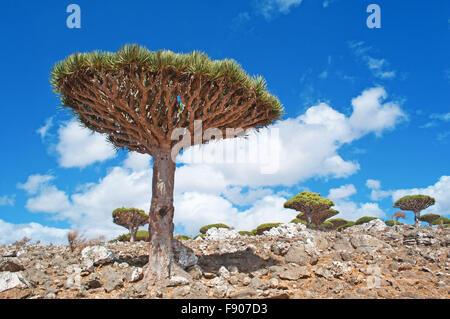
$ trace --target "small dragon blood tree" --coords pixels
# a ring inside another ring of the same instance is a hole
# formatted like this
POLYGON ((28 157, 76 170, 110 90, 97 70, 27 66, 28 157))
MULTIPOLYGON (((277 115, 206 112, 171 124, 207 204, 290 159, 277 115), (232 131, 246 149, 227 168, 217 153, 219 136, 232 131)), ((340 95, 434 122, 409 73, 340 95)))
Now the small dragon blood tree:
POLYGON ((304 213, 297 215, 297 218, 306 220, 307 227, 311 229, 313 224, 317 225, 321 225, 324 220, 337 214, 335 210, 330 210, 331 207, 334 206, 334 202, 332 200, 322 197, 320 194, 306 191, 296 195, 284 203, 284 207, 296 210, 304 213))
POLYGON ((149 285, 168 286, 173 276, 189 276, 173 260, 172 248, 174 207, 173 200, 176 156, 181 149, 177 149, 177 140, 181 135, 184 141, 188 137, 191 146, 208 142, 202 135, 198 138, 198 131, 214 129, 223 135, 219 138, 231 138, 228 129, 248 129, 265 127, 281 117, 283 108, 278 99, 266 91, 266 82, 260 77, 251 77, 233 60, 228 59, 213 61, 206 54, 198 52, 179 54, 165 50, 153 52, 136 45, 127 45, 115 53, 99 52, 73 54, 54 66, 51 73, 51 82, 63 105, 86 127, 96 132, 106 134, 109 140, 115 147, 150 155, 153 159, 152 197, 149 216, 149 261, 145 269, 145 277, 149 285), (193 122, 202 121, 200 129, 193 122))
POLYGON ((136 235, 139 227, 146 225, 149 221, 149 216, 142 210, 135 208, 127 208, 121 207, 123 208, 118 208, 114 210, 112 214, 113 220, 115 224, 125 227, 129 230, 130 234, 130 242, 136 242, 136 235))
POLYGON ((435 198, 425 195, 409 195, 401 198, 396 201, 393 206, 394 208, 398 208, 402 210, 410 211, 414 212, 415 216, 415 225, 419 227, 421 223, 420 220, 420 212, 425 209, 435 204, 435 198))

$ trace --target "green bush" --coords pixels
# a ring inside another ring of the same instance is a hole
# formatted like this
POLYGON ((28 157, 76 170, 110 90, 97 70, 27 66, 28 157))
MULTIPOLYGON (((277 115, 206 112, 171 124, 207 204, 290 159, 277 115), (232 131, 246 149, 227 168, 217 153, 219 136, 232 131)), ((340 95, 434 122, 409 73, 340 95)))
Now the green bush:
POLYGON ((385 223, 386 225, 391 227, 395 225, 403 225, 402 223, 397 221, 391 220, 386 220, 385 223))
POLYGON ((239 235, 244 236, 253 236, 256 234, 252 231, 239 231, 239 233, 238 231, 239 235))
POLYGON ((333 223, 330 222, 330 221, 326 221, 322 223, 319 228, 324 229, 334 229, 334 227, 333 223))
POLYGON ((262 235, 264 231, 267 231, 271 229, 272 228, 277 227, 283 223, 266 223, 258 226, 254 231, 256 234, 257 235, 262 235))
POLYGON ((198 238, 198 237, 202 238, 206 235, 204 234, 198 234, 192 238, 194 239, 194 240, 198 238))
POLYGON ((302 219, 302 217, 304 214, 305 213, 301 212, 300 213, 296 215, 296 219, 302 219))
POLYGON ((205 233, 211 228, 225 228, 230 229, 230 227, 224 224, 219 223, 217 224, 212 224, 204 226, 200 228, 200 232, 203 234, 207 234, 205 233))
POLYGON ((333 218, 335 219, 330 219, 326 221, 330 223, 333 225, 333 229, 337 229, 339 227, 348 223, 348 221, 344 219, 340 218, 333 218))
POLYGON ((419 219, 424 222, 426 222, 430 225, 433 225, 433 222, 437 219, 441 217, 440 215, 436 214, 428 213, 430 214, 425 214, 421 216, 420 217, 419 219))
POLYGON ((338 227, 337 230, 340 231, 353 226, 357 224, 356 223, 352 221, 350 221, 345 224, 338 227))
POLYGON ((360 225, 368 222, 375 219, 379 219, 375 217, 365 216, 360 218, 355 222, 355 225, 360 225))
MULTIPOLYGON (((136 236, 136 241, 148 241, 149 237, 149 235, 148 231, 144 230, 138 230, 136 236)), ((122 242, 128 242, 130 239, 130 234, 128 233, 119 236, 111 241, 111 242, 115 242, 119 241, 122 242)))
POLYGON ((430 224, 433 225, 440 225, 442 221, 442 224, 448 224, 450 223, 450 219, 445 217, 440 217, 436 219, 430 224))
POLYGON ((296 218, 292 220, 291 219, 290 223, 296 223, 294 224, 302 223, 300 224, 306 225, 306 221, 303 220, 298 218, 296 218))
POLYGON ((178 235, 174 236, 175 239, 180 240, 188 240, 192 239, 192 238, 186 235, 178 235))

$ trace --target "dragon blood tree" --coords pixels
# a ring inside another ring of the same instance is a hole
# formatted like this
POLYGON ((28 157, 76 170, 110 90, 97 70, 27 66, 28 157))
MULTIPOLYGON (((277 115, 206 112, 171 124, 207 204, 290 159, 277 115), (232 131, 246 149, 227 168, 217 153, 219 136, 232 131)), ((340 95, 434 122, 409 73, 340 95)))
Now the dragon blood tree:
POLYGON ((222 134, 214 138, 231 138, 228 128, 238 128, 244 130, 265 127, 281 117, 283 108, 278 99, 266 91, 266 82, 260 77, 251 77, 233 60, 228 59, 213 61, 202 53, 177 54, 167 50, 153 52, 136 45, 127 45, 115 53, 98 52, 74 54, 54 66, 51 75, 51 82, 64 107, 69 108, 82 125, 96 132, 106 134, 109 140, 115 147, 150 155, 153 159, 152 197, 149 216, 149 261, 145 269, 145 277, 149 285, 163 286, 169 284, 172 276, 188 276, 173 260, 172 244, 174 207, 173 202, 175 163, 176 156, 181 149, 177 149, 177 139, 189 140, 188 146, 209 142, 198 132, 210 128, 222 134), (200 120, 201 128, 196 125, 200 120))
POLYGON ((394 208, 398 208, 402 210, 410 211, 414 212, 415 216, 415 225, 420 227, 420 212, 425 209, 435 204, 435 199, 429 196, 425 195, 409 195, 401 198, 396 201, 393 206, 394 208))
POLYGON ((337 214, 335 210, 330 210, 331 207, 334 206, 334 202, 329 199, 322 197, 320 194, 306 191, 296 195, 284 203, 284 207, 296 210, 304 213, 297 215, 297 218, 305 220, 308 228, 312 228, 313 224, 317 225, 321 225, 323 221, 337 214))
MULTIPOLYGON (((330 208, 322 211, 319 211, 311 215, 311 219, 312 227, 319 227, 328 219, 338 214, 340 212, 334 209, 330 208)), ((297 219, 298 218, 307 222, 308 222, 307 214, 303 213, 301 213, 297 215, 297 219)))
POLYGON ((112 214, 113 220, 115 224, 125 227, 129 230, 130 236, 130 242, 135 242, 137 232, 139 227, 146 225, 149 221, 149 216, 142 210, 135 208, 127 208, 121 207, 123 208, 118 208, 114 210, 112 214))

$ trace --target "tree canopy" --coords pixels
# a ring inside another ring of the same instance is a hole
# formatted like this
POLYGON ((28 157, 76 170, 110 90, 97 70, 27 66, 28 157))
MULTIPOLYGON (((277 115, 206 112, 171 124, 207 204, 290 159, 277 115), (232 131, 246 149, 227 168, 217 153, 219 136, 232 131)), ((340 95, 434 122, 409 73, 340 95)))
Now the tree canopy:
MULTIPOLYGON (((293 197, 284 203, 284 207, 296 210, 305 213, 314 212, 318 212, 328 210, 332 206, 334 206, 334 202, 332 200, 322 197, 321 194, 308 191, 306 191, 298 194, 293 197)), ((296 218, 299 218, 300 213, 296 218)))
POLYGON ((432 197, 425 195, 409 195, 401 198, 397 200, 393 206, 393 207, 408 211, 419 212, 435 204, 435 199, 432 197))
POLYGON ((168 50, 151 51, 138 45, 126 45, 115 53, 96 51, 89 53, 75 53, 55 65, 51 72, 51 83, 55 91, 59 96, 63 107, 68 107, 83 125, 94 131, 107 134, 110 142, 118 148, 124 148, 141 153, 152 154, 153 148, 170 147, 177 142, 172 140, 172 134, 175 128, 186 128, 191 134, 191 145, 204 143, 204 140, 194 140, 194 120, 202 120, 202 129, 217 128, 223 132, 223 138, 226 137, 226 128, 256 128, 265 126, 280 118, 283 113, 283 107, 277 98, 266 91, 266 81, 260 76, 250 77, 235 60, 230 59, 212 60, 204 53, 196 51, 185 54, 175 53, 168 50))

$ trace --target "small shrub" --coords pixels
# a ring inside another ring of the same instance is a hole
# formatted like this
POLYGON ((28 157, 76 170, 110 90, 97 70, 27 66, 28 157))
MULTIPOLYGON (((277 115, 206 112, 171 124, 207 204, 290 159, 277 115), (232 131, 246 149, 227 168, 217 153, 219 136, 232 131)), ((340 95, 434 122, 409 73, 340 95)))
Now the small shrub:
POLYGON ((360 218, 355 222, 355 225, 360 225, 368 222, 375 219, 379 219, 375 217, 365 216, 360 218))
POLYGON ((256 234, 252 231, 239 231, 239 233, 238 231, 239 235, 244 236, 253 236, 256 234))
POLYGON ((257 235, 262 235, 264 231, 267 231, 271 229, 272 228, 277 227, 282 224, 280 223, 266 223, 258 226, 254 231, 256 234, 257 235))
POLYGON ((306 224, 306 221, 303 220, 298 218, 296 218, 292 220, 291 219, 290 223, 294 223, 296 224, 300 223, 306 226, 307 222, 306 224))
MULTIPOLYGON (((148 231, 144 230, 138 230, 136 234, 136 241, 148 241, 149 239, 149 235, 148 231)), ((130 233, 126 233, 126 234, 121 235, 110 241, 113 242, 118 242, 116 241, 125 242, 129 242, 130 240, 130 233)))
POLYGON ((29 238, 25 236, 19 241, 16 241, 12 243, 12 245, 21 247, 26 245, 27 243, 31 241, 31 238, 29 238))
POLYGON ((77 230, 75 230, 68 232, 67 237, 67 238, 69 246, 71 252, 74 252, 78 247, 84 243, 86 243, 86 240, 84 236, 80 234, 81 233, 77 230))
POLYGON ((342 225, 337 228, 337 231, 341 231, 345 229, 353 226, 357 224, 356 223, 352 221, 347 222, 346 224, 342 225))
POLYGON ((448 224, 450 223, 450 219, 445 217, 440 217, 436 219, 430 224, 433 225, 448 224))
POLYGON ((192 238, 186 235, 177 235, 173 237, 175 238, 173 239, 182 240, 191 240, 192 238))
POLYGON ((334 227, 333 223, 329 222, 330 221, 326 221, 322 223, 319 228, 323 229, 327 229, 328 230, 334 229, 334 227))
POLYGON ((386 225, 391 227, 395 225, 403 225, 402 223, 397 221, 391 220, 386 220, 385 223, 386 225))
POLYGON ((347 224, 348 222, 347 220, 340 218, 333 218, 335 219, 330 219, 326 221, 329 222, 333 225, 333 229, 337 229, 340 226, 347 224))
POLYGON ((194 239, 194 240, 200 237, 201 238, 202 238, 206 235, 204 234, 198 234, 192 238, 194 239))
POLYGON ((230 227, 224 224, 220 223, 216 224, 214 224, 206 225, 200 228, 200 233, 205 234, 211 228, 223 228, 230 229, 230 227))

